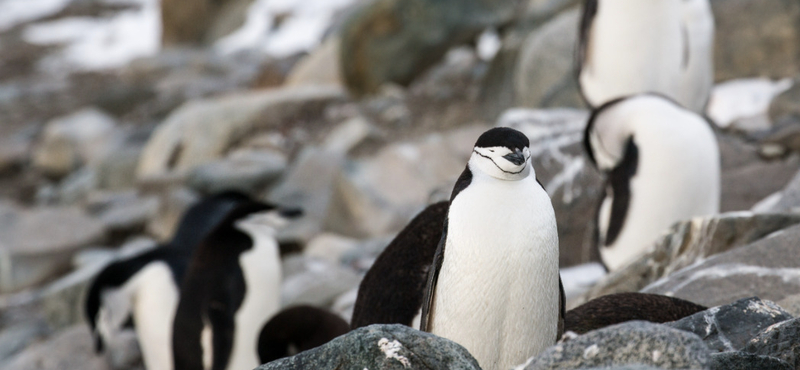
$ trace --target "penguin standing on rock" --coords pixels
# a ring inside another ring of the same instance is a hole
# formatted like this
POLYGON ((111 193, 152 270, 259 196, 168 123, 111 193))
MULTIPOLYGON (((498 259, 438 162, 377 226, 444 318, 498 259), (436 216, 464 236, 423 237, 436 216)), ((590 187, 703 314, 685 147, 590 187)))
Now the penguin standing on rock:
POLYGON ((555 343, 563 310, 558 266, 559 252, 555 215, 550 198, 538 181, 530 160, 529 139, 514 129, 501 127, 488 130, 478 138, 466 168, 454 186, 447 216, 427 281, 422 311, 421 330, 453 340, 466 348, 485 370, 508 369, 539 353, 555 343))
POLYGON ((281 266, 278 245, 274 236, 277 229, 285 225, 288 219, 301 215, 299 210, 284 210, 263 203, 252 202, 239 204, 231 210, 223 221, 202 241, 193 254, 180 290, 180 298, 173 327, 173 347, 175 370, 224 370, 252 369, 259 365, 257 347, 260 330, 273 314, 277 312, 280 305, 281 266))
POLYGON ((609 270, 616 270, 643 253, 657 237, 675 222, 698 216, 712 215, 719 212, 720 196, 720 159, 718 145, 710 123, 700 116, 661 96, 644 94, 609 102, 592 113, 584 134, 584 146, 591 162, 606 175, 606 193, 599 207, 597 217, 598 232, 596 236, 602 260, 609 270))
POLYGON ((582 94, 588 105, 596 108, 611 100, 635 94, 653 92, 668 96, 694 112, 703 113, 713 84, 713 73, 714 20, 709 0, 585 0, 576 56, 577 75, 582 94))

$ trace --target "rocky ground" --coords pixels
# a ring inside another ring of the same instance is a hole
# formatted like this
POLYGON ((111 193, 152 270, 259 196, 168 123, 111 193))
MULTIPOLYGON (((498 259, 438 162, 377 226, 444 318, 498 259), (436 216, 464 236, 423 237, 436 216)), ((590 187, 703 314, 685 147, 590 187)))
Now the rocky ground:
MULTIPOLYGON (((523 12, 501 1, 384 0, 344 2, 332 13, 318 44, 281 54, 273 46, 227 53, 215 33, 192 34, 189 46, 143 49, 137 58, 112 65, 81 65, 68 58, 69 40, 49 44, 36 38, 36 26, 68 19, 107 20, 157 7, 156 1, 66 0, 61 8, 12 22, 0 8, 0 369, 132 369, 141 367, 135 348, 101 357, 94 354, 80 308, 86 284, 111 259, 139 251, 169 237, 182 211, 203 195, 231 187, 265 199, 304 208, 307 216, 282 233, 284 276, 282 306, 304 303, 329 308, 348 318, 361 277, 395 233, 425 205, 447 197, 479 134, 493 125, 513 126, 530 136, 538 176, 553 199, 560 235, 561 261, 570 307, 605 293, 641 291, 672 295, 716 308, 669 325, 630 323, 586 334, 557 345, 521 369, 617 368, 780 369, 800 367, 796 318, 800 311, 800 96, 800 7, 795 0, 711 0, 717 21, 716 88, 707 112, 715 122, 722 158, 722 215, 675 224, 641 259, 603 279, 587 264, 597 260, 589 239, 602 179, 583 156, 581 139, 588 114, 577 92, 571 65, 579 13, 576 0, 529 0, 523 12), (424 11, 411 20, 404 17, 403 5, 424 11)), ((478 368, 471 356, 454 343, 397 326, 377 326, 353 332, 318 351, 289 360, 299 368, 314 362, 362 368, 440 368, 430 358, 443 357, 442 368, 478 368), (363 351, 332 360, 325 355, 364 342, 363 351)), ((301 8, 270 17, 277 34, 302 16, 301 8)), ((178 38, 188 32, 176 20, 162 31, 178 38)), ((232 16, 221 10, 208 22, 225 25, 232 16)))

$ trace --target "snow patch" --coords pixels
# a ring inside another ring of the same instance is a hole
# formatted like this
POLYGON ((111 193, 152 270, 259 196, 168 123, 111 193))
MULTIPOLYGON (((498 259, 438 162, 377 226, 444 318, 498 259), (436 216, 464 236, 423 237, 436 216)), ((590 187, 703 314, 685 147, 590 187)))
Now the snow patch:
POLYGON ((72 0, 2 0, 0 3, 0 33, 20 24, 52 15, 57 13, 64 9, 72 0))

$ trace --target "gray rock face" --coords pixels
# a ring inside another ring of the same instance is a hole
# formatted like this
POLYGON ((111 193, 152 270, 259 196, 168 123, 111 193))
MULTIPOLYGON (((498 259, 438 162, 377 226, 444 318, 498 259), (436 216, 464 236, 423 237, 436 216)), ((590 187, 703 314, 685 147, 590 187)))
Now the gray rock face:
POLYGON ((644 365, 659 368, 684 369, 707 369, 710 355, 709 350, 696 335, 664 326, 640 321, 633 321, 593 331, 549 348, 527 366, 524 370, 539 370, 574 369, 598 367, 611 367, 634 365, 644 365))
POLYGON ((6 370, 68 370, 72 369, 103 370, 111 369, 104 358, 95 354, 93 347, 93 341, 86 325, 81 324, 65 329, 46 341, 30 346, 1 365, 6 370))
POLYGON ((770 326, 759 335, 751 340, 743 350, 745 352, 761 355, 775 357, 785 361, 796 369, 800 366, 800 319, 793 319, 770 326))
MULTIPOLYGON (((710 218, 697 218, 676 224, 668 230, 666 235, 657 240, 647 253, 624 268, 608 275, 588 292, 587 298, 589 299, 607 294, 640 290, 662 278, 707 257, 749 244, 784 228, 800 223, 800 218, 796 215, 772 214, 755 214, 740 212, 724 214, 710 218)), ((710 302, 708 294, 698 300, 677 295, 678 297, 707 306, 713 306, 727 303, 738 298, 759 295, 751 294, 726 300, 716 299, 710 302)), ((657 289, 642 292, 665 294, 664 290, 657 289)))
POLYGON ((754 369, 765 370, 790 370, 795 369, 784 361, 774 357, 755 355, 742 352, 727 352, 725 353, 716 353, 711 356, 711 370, 750 370, 754 369))
POLYGON ((712 0, 711 3, 715 18, 716 35, 715 50, 715 73, 717 82, 739 77, 769 76, 774 78, 781 77, 796 77, 800 72, 800 55, 799 51, 800 39, 800 4, 793 0, 777 0, 766 3, 755 0, 712 0))
POLYGON ((779 197, 775 204, 769 207, 768 211, 773 212, 791 212, 798 213, 800 210, 800 171, 795 176, 779 194, 779 197))
POLYGON ((797 241, 800 236, 800 226, 794 226, 775 233, 752 244, 713 256, 699 263, 672 274, 668 277, 646 287, 641 292, 671 295, 708 306, 716 306, 742 298, 754 296, 773 301, 778 301, 788 296, 800 293, 800 256, 797 252, 797 241))
POLYGON ((401 325, 374 325, 357 329, 335 339, 324 345, 288 358, 281 359, 258 367, 257 370, 287 370, 316 369, 323 370, 346 369, 371 369, 454 370, 480 370, 478 363, 464 348, 451 341, 401 325))
POLYGON ((46 207, 24 211, 8 205, 0 204, 0 266, 0 276, 4 276, 0 283, 0 293, 12 292, 41 283, 56 276, 69 268, 72 255, 81 248, 104 241, 106 231, 102 222, 90 217, 77 207, 46 207))
POLYGON ((341 47, 340 56, 344 80, 352 94, 358 96, 375 93, 386 81, 406 86, 419 74, 442 58, 450 47, 468 41, 488 27, 505 23, 514 17, 522 2, 518 1, 478 0, 459 1, 455 0, 434 1, 430 0, 378 0, 367 4, 348 19, 341 30, 341 47))
POLYGON ((711 350, 722 352, 737 351, 743 349, 747 342, 769 326, 792 318, 792 316, 770 301, 763 301, 754 297, 739 300, 729 305, 714 307, 674 322, 664 324, 674 328, 691 332, 700 336, 711 350))

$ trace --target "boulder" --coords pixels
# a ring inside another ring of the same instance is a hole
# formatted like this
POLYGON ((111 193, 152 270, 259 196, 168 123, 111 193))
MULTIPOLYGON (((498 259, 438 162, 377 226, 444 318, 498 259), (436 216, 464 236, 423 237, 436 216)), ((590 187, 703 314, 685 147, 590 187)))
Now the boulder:
POLYGON ((777 197, 772 205, 765 210, 765 212, 785 212, 800 213, 800 172, 798 172, 790 182, 786 186, 783 190, 777 193, 777 197))
POLYGON ((357 286, 362 278, 352 270, 337 263, 332 263, 323 259, 300 257, 300 261, 286 262, 294 264, 294 267, 288 267, 283 280, 281 297, 282 307, 305 304, 321 307, 330 307, 334 300, 342 294, 357 286))
POLYGON ((712 308, 664 325, 678 329, 691 332, 701 337, 711 351, 723 352, 740 351, 754 337, 771 325, 784 321, 792 319, 791 315, 772 302, 766 301, 765 302, 755 297, 742 299, 730 304, 712 308))
POLYGON ((770 326, 759 335, 751 340, 743 350, 744 352, 773 357, 778 358, 785 361, 795 369, 800 368, 800 319, 793 319, 770 326))
POLYGON ((201 45, 208 44, 233 31, 244 23, 248 6, 254 0, 227 0, 219 1, 197 0, 186 1, 164 0, 161 3, 161 41, 163 46, 170 47, 182 45, 201 45))
POLYGON ((715 79, 721 81, 744 77, 794 77, 800 74, 800 3, 793 0, 777 0, 766 3, 756 0, 710 0, 715 19, 716 34, 715 51, 715 79))
POLYGON ((333 85, 342 86, 341 68, 339 64, 340 45, 341 41, 338 36, 332 35, 317 48, 298 62, 286 78, 285 85, 289 86, 312 85, 333 85))
POLYGON ((288 165, 286 156, 278 152, 240 150, 232 153, 227 158, 203 164, 191 170, 187 178, 187 186, 201 194, 209 194, 227 190, 237 190, 249 194, 256 194, 260 193, 281 176, 288 165))
POLYGON ((551 347, 546 350, 525 367, 524 370, 543 370, 595 368, 637 365, 644 365, 659 368, 682 369, 708 369, 710 354, 708 349, 696 335, 664 326, 641 321, 631 321, 590 332, 551 347))
POLYGON ((361 328, 339 337, 324 345, 301 353, 295 356, 274 361, 256 368, 259 370, 271 370, 316 369, 323 370, 346 369, 404 369, 421 370, 426 369, 456 370, 480 370, 478 363, 463 347, 449 340, 416 330, 403 325, 373 325, 361 328))
POLYGON ((142 153, 137 172, 139 178, 163 175, 171 172, 186 173, 198 165, 210 162, 220 158, 237 142, 263 129, 277 128, 281 125, 300 119, 310 119, 321 116, 327 105, 344 100, 344 92, 338 87, 302 86, 234 94, 221 97, 190 101, 173 112, 155 131, 142 153))
POLYGON ((796 254, 798 236, 800 238, 800 226, 795 226, 778 231, 754 243, 715 255, 674 273, 646 287, 642 292, 671 295, 711 307, 746 297, 756 296, 767 300, 778 301, 788 296, 800 293, 800 255, 796 254))
POLYGON ((757 355, 741 352, 712 353, 710 370, 749 370, 753 369, 766 370, 790 370, 795 369, 784 361, 774 357, 757 355))
POLYGON ((30 346, 4 363, 0 363, 5 370, 65 370, 74 369, 97 370, 111 370, 105 358, 96 355, 94 351, 93 340, 86 325, 80 324, 68 328, 57 333, 46 341, 30 346))
POLYGON ((115 131, 116 122, 113 118, 94 108, 87 108, 62 117, 56 118, 47 123, 42 134, 42 138, 33 153, 33 163, 36 168, 51 176, 58 177, 64 176, 83 164, 99 162, 110 149, 111 140, 115 131))
POLYGON ((361 96, 377 92, 382 85, 388 82, 407 85, 422 72, 440 60, 452 46, 469 41, 486 28, 503 24, 515 17, 523 2, 517 1, 487 0, 376 0, 368 3, 350 16, 341 29, 341 39, 340 62, 345 82, 352 95, 361 96))
POLYGON ((33 323, 25 322, 23 323, 15 324, 0 330, 0 365, 9 358, 23 350, 28 346, 46 336, 49 332, 47 325, 42 322, 35 322, 33 323))
POLYGON ((4 276, 0 283, 0 293, 12 292, 31 287, 51 279, 69 269, 72 256, 83 247, 102 242, 105 238, 106 231, 102 222, 90 217, 79 207, 46 207, 30 210, 22 210, 7 204, 0 204, 0 276, 4 276))
MULTIPOLYGON (((775 232, 800 223, 800 216, 788 214, 755 214, 744 212, 738 212, 680 222, 674 225, 661 237, 654 242, 645 254, 619 270, 612 272, 591 289, 585 297, 589 299, 612 293, 638 291, 651 284, 644 292, 672 295, 675 291, 656 288, 664 283, 663 278, 671 279, 676 275, 676 271, 704 260, 708 262, 707 258, 757 241, 775 232)), ((728 299, 725 295, 703 294, 698 297, 677 295, 674 296, 707 306, 714 306, 727 303, 739 298, 754 296, 771 299, 755 293, 747 294, 742 291, 742 295, 728 299)), ((710 289, 715 292, 719 289, 710 289)))

